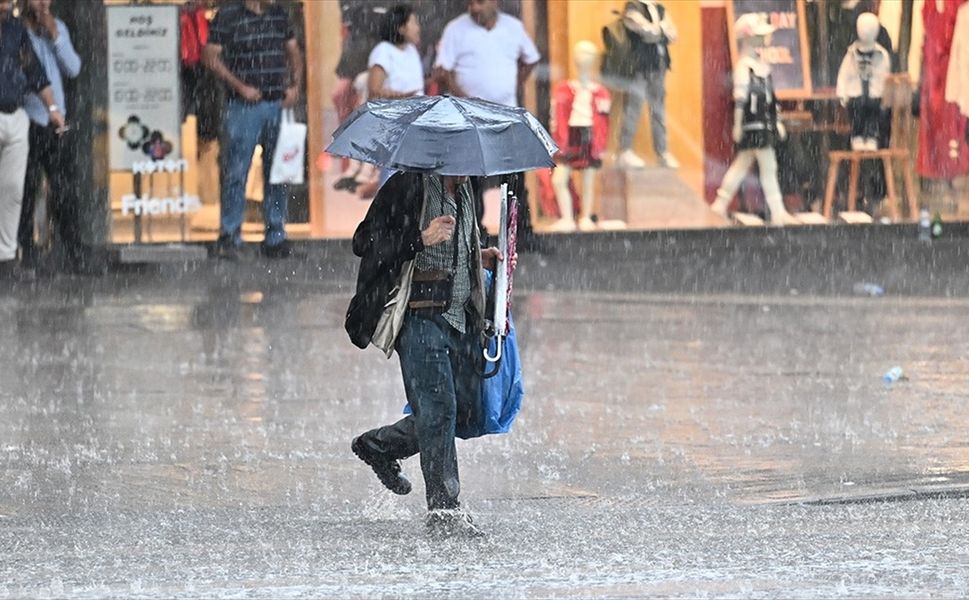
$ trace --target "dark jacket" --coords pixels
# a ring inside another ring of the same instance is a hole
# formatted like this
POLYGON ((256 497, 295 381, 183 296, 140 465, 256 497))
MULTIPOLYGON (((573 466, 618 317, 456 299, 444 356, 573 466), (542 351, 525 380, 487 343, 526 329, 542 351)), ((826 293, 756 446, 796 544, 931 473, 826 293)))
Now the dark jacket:
MULTIPOLYGON (((672 67, 668 49, 668 41, 664 35, 660 43, 647 43, 636 33, 629 31, 624 22, 624 18, 620 17, 602 29, 602 33, 605 49, 602 60, 601 71, 603 75, 626 78, 634 78, 637 74, 668 70, 672 67)), ((634 0, 627 3, 622 14, 635 10, 644 16, 651 23, 653 20, 646 6, 641 2, 634 0)), ((665 7, 657 4, 658 17, 661 21, 665 16, 665 7)))
POLYGON ((50 84, 43 67, 37 57, 26 29, 18 19, 9 17, 0 24, 0 110, 10 112, 23 107, 25 95, 30 92, 39 93, 50 84))
POLYGON ((420 227, 421 209, 423 205, 423 177, 417 173, 402 172, 393 176, 380 188, 365 217, 354 233, 352 247, 354 254, 361 258, 355 294, 347 310, 345 328, 353 344, 361 348, 368 346, 388 300, 400 277, 402 265, 424 249, 420 227))

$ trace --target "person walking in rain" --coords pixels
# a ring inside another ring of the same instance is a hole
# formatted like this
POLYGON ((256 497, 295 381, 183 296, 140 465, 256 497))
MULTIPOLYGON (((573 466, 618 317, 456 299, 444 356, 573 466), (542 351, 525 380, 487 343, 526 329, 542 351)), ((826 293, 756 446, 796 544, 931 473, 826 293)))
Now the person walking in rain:
POLYGON ((480 249, 470 178, 403 172, 396 174, 382 187, 353 237, 353 251, 361 260, 356 294, 347 313, 346 327, 354 344, 365 349, 371 342, 389 352, 395 348, 399 358, 407 400, 413 413, 390 425, 370 430, 352 440, 351 451, 373 469, 382 484, 398 495, 409 494, 412 485, 401 473, 400 460, 419 453, 426 490, 428 513, 424 524, 431 535, 480 537, 481 533, 459 503, 460 488, 455 437, 472 437, 481 417, 481 335, 484 328, 485 300, 482 268, 493 269, 503 258, 497 248, 480 249), (378 326, 397 285, 411 293, 395 299, 406 304, 399 327, 381 333, 378 326), (401 279, 413 267, 411 281, 401 279))

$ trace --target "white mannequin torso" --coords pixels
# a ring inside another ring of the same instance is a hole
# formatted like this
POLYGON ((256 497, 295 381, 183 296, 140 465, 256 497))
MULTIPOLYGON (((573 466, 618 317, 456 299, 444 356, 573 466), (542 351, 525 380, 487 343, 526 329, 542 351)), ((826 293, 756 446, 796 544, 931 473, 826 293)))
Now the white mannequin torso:
POLYGON ((569 121, 569 127, 592 127, 594 111, 593 108, 593 94, 596 84, 587 81, 583 83, 581 80, 573 80, 569 82, 575 94, 571 110, 569 121))

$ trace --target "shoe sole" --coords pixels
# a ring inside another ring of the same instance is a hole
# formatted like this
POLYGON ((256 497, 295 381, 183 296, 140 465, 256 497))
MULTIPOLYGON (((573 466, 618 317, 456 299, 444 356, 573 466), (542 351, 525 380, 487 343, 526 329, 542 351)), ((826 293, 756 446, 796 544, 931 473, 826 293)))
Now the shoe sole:
POLYGON ((354 438, 351 444, 351 449, 355 456, 370 467, 374 472, 381 484, 394 494, 401 495, 406 495, 410 493, 412 489, 411 483, 398 474, 398 477, 402 482, 399 487, 389 485, 383 481, 377 473, 373 463, 360 449, 359 444, 359 438, 354 438))

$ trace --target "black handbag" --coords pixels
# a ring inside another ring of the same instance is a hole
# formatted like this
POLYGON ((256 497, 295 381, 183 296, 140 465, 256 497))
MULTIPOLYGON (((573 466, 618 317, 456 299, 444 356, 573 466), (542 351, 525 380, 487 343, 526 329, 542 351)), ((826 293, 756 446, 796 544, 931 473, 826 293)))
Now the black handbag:
POLYGON ((454 277, 457 267, 458 251, 463 200, 460 196, 456 199, 457 209, 455 232, 452 237, 453 249, 452 267, 450 271, 444 270, 436 270, 426 271, 414 270, 411 285, 411 291, 408 303, 409 310, 432 315, 445 313, 449 310, 452 296, 454 277))

